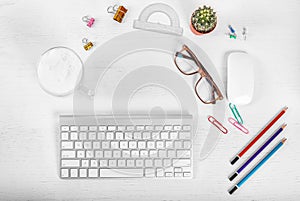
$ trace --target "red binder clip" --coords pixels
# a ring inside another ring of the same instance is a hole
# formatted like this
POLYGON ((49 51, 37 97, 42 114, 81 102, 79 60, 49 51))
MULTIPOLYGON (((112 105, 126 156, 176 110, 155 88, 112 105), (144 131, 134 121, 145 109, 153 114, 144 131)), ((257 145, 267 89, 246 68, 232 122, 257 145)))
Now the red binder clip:
POLYGON ((90 16, 84 16, 83 18, 82 16, 82 21, 87 23, 87 26, 91 28, 95 21, 95 19, 93 18, 88 17, 90 16))

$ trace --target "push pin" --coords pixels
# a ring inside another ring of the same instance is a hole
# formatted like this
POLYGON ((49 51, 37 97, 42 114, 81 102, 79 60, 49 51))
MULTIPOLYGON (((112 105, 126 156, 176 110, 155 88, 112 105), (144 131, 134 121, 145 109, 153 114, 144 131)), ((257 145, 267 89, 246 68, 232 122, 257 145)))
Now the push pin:
POLYGON ((95 19, 93 18, 88 17, 90 16, 84 16, 83 18, 82 16, 82 21, 87 23, 87 26, 91 28, 95 21, 95 19))
POLYGON ((113 19, 120 23, 121 23, 127 11, 127 9, 126 8, 122 6, 114 5, 115 6, 110 6, 107 8, 107 12, 110 13, 114 14, 114 15, 113 19))
POLYGON ((87 52, 89 50, 93 47, 93 43, 88 41, 88 39, 87 38, 83 38, 82 41, 83 45, 84 43, 84 48, 87 52))

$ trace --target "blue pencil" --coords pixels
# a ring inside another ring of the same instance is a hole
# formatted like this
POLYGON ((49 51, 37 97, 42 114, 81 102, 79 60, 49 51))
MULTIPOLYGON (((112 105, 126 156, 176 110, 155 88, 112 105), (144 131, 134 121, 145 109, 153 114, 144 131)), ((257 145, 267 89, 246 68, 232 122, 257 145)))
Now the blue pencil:
POLYGON ((233 174, 229 177, 230 182, 231 181, 247 167, 261 152, 276 138, 283 130, 286 126, 288 124, 284 124, 261 146, 247 161, 233 174))
POLYGON ((266 155, 249 173, 245 176, 232 188, 228 191, 230 195, 231 194, 232 194, 246 182, 261 166, 273 155, 274 155, 285 142, 288 139, 284 138, 266 155))

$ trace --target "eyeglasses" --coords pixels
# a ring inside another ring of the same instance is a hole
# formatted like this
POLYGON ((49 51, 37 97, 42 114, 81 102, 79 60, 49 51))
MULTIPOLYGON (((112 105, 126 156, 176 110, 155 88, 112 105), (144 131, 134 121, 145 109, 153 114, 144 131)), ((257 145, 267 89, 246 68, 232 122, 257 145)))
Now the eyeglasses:
POLYGON ((193 75, 198 73, 200 74, 200 78, 199 79, 196 83, 194 89, 197 96, 204 104, 215 104, 217 100, 222 100, 223 98, 221 91, 219 89, 215 83, 212 78, 201 63, 197 58, 193 52, 185 45, 183 45, 182 50, 178 52, 176 52, 174 60, 175 64, 179 71, 185 75, 193 75))

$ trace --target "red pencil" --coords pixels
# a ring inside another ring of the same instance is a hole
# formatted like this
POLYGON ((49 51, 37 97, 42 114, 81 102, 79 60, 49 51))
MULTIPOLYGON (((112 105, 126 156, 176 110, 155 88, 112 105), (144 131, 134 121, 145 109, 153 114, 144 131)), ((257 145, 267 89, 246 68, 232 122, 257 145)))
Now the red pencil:
POLYGON ((236 163, 239 159, 240 158, 257 142, 266 132, 269 128, 270 129, 275 122, 287 111, 288 107, 284 107, 280 113, 275 117, 272 120, 256 137, 238 154, 237 155, 231 162, 232 165, 236 163))

